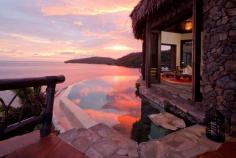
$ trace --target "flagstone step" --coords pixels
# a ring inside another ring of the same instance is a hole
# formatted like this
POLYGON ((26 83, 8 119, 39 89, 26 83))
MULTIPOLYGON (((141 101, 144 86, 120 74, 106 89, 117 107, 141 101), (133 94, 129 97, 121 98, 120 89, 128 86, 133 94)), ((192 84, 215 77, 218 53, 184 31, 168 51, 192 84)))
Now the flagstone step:
POLYGON ((167 112, 160 112, 162 113, 154 114, 149 115, 150 120, 157 126, 161 126, 161 127, 169 130, 176 131, 177 129, 181 129, 186 127, 186 125, 183 119, 181 119, 167 112))
POLYGON ((205 127, 200 125, 195 125, 190 127, 189 127, 170 134, 159 139, 139 144, 140 156, 142 158, 191 158, 209 151, 217 150, 220 146, 221 144, 214 142, 205 137, 205 127))
POLYGON ((220 147, 221 143, 216 143, 206 138, 205 133, 205 127, 200 125, 196 125, 186 128, 180 130, 176 132, 172 133, 157 140, 154 140, 142 143, 138 145, 136 142, 122 135, 114 129, 103 124, 99 124, 87 129, 73 129, 59 135, 62 140, 69 144, 89 158, 139 158, 137 157, 144 158, 192 158, 203 153, 216 150, 220 147))
POLYGON ((103 124, 99 124, 87 129, 73 129, 64 133, 59 135, 60 138, 66 142, 71 145, 79 151, 83 153, 89 158, 126 158, 133 157, 131 158, 139 157, 138 148, 138 144, 134 141, 122 135, 114 129, 103 124))

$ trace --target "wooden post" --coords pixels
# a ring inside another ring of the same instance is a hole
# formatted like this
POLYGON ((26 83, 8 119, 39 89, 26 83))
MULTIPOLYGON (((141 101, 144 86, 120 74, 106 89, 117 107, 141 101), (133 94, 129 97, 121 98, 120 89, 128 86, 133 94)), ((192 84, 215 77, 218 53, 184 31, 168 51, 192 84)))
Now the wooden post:
POLYGON ((146 62, 145 64, 146 60, 146 49, 145 45, 146 47, 145 36, 143 41, 142 48, 142 58, 143 56, 142 63, 142 71, 141 69, 142 73, 142 79, 145 80, 145 68, 146 62))
POLYGON ((156 52, 156 58, 152 60, 155 60, 155 65, 154 65, 156 69, 155 79, 155 83, 160 83, 161 81, 160 82, 161 78, 160 80, 161 72, 161 31, 155 31, 157 30, 153 31, 152 32, 152 40, 151 38, 152 42, 150 43, 152 43, 151 47, 152 51, 154 51, 155 54, 156 52))
POLYGON ((161 31, 158 31, 157 34, 157 83, 161 83, 161 31))
POLYGON ((42 125, 42 127, 40 133, 41 137, 44 137, 50 134, 52 125, 53 108, 54 98, 55 92, 55 88, 56 86, 54 82, 53 84, 49 84, 46 90, 46 107, 43 120, 42 125))
POLYGON ((192 66, 193 67, 192 92, 193 101, 197 102, 202 100, 202 96, 200 90, 200 82, 201 78, 200 75, 201 57, 201 35, 202 21, 203 11, 202 0, 193 0, 193 45, 192 66))
POLYGON ((151 25, 149 19, 150 18, 147 18, 146 25, 145 37, 146 49, 145 48, 146 52, 146 56, 145 69, 145 74, 146 84, 147 88, 150 88, 151 86, 151 73, 150 75, 151 71, 150 72, 151 68, 151 25))

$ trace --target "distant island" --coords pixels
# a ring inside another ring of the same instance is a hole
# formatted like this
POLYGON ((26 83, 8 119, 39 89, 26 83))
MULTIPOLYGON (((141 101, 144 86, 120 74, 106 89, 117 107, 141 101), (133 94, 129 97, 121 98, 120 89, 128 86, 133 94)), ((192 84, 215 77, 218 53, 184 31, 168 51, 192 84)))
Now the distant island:
POLYGON ((93 57, 77 59, 74 59, 70 60, 64 62, 66 63, 78 63, 95 64, 101 64, 112 65, 123 66, 133 68, 140 68, 142 61, 142 57, 140 52, 136 53, 131 53, 127 55, 117 59, 115 59, 107 57, 93 57))

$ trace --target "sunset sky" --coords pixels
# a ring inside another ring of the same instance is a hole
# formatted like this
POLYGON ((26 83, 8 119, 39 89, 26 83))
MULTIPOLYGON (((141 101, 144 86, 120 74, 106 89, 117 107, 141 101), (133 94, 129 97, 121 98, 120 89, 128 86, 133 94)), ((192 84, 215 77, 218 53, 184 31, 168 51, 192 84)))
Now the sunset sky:
POLYGON ((95 56, 106 56, 116 58, 132 52, 136 52, 141 50, 141 42, 134 39, 132 33, 129 15, 133 8, 138 2, 140 0, 19 0, 0 0, 0 60, 44 60, 63 61, 68 59, 95 56))

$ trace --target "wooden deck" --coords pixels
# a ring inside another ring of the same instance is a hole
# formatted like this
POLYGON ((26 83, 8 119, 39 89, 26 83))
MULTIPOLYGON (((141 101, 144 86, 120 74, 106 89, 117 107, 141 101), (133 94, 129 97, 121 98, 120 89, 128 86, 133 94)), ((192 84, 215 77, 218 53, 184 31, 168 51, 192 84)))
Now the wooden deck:
POLYGON ((68 157, 75 158, 85 158, 85 156, 81 153, 71 146, 67 144, 54 134, 50 134, 49 136, 45 138, 41 138, 38 142, 28 146, 21 148, 6 156, 6 158, 64 158, 68 157))
POLYGON ((210 152, 205 153, 197 157, 198 158, 235 158, 236 156, 236 142, 227 142, 229 143, 224 143, 218 150, 210 152))

